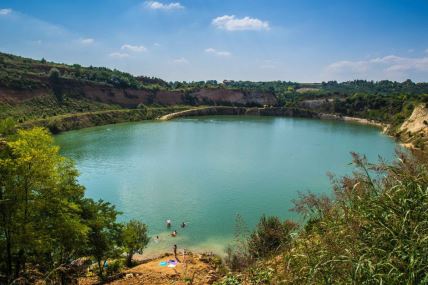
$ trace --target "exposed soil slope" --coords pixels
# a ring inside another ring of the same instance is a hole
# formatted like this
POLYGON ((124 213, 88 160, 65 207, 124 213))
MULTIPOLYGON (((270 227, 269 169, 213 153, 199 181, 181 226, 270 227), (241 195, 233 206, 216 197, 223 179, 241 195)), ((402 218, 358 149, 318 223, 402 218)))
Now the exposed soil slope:
POLYGON ((425 104, 421 104, 416 106, 411 115, 401 126, 399 129, 399 134, 402 140, 406 145, 421 149, 425 149, 428 145, 428 109, 425 104))
MULTIPOLYGON (((198 105, 203 104, 208 105, 231 105, 252 106, 256 105, 260 106, 265 105, 274 105, 278 102, 273 94, 260 92, 246 92, 221 88, 203 89, 191 92, 168 90, 151 90, 124 88, 118 88, 105 84, 90 82, 84 82, 71 79, 61 79, 61 92, 69 97, 78 99, 83 98, 98 102, 110 104, 116 104, 128 108, 132 108, 142 104, 149 104, 172 105, 187 104, 198 105)), ((29 90, 24 89, 20 90, 4 87, 0 87, 0 103, 18 104, 30 99, 40 96, 53 94, 47 82, 46 87, 42 87, 29 90)))

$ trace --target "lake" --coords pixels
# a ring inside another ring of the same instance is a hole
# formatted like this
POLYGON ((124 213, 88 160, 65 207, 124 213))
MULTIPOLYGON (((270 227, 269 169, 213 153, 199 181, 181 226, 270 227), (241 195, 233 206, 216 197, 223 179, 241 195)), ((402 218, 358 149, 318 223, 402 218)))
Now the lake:
POLYGON ((325 173, 330 172, 340 175, 352 173, 350 152, 354 151, 366 155, 371 162, 376 162, 379 155, 388 160, 392 160, 397 143, 374 127, 336 121, 289 118, 234 116, 214 116, 186 118, 163 122, 150 121, 112 125, 67 132, 56 136, 56 141, 61 147, 61 153, 75 161, 80 173, 79 181, 86 187, 86 196, 96 199, 101 199, 114 203, 122 213, 120 220, 138 219, 148 224, 151 236, 159 235, 162 240, 158 243, 151 242, 146 251, 148 255, 171 250, 173 243, 179 247, 194 250, 208 250, 220 253, 233 238, 236 214, 241 215, 250 229, 255 226, 261 214, 277 215, 283 218, 300 219, 295 213, 289 211, 293 206, 292 200, 298 197, 298 192, 331 193, 330 181, 325 173), (171 219, 173 224, 171 230, 177 229, 179 235, 175 238, 170 237, 170 231, 165 226, 165 219, 171 219), (180 222, 188 222, 186 229, 180 228, 180 222))

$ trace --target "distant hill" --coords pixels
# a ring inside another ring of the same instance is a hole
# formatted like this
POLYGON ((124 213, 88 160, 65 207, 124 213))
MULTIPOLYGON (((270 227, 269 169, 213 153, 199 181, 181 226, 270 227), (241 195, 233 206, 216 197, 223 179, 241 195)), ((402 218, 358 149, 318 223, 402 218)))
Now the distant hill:
POLYGON ((188 106, 209 105, 238 106, 276 106, 295 107, 340 115, 360 117, 398 125, 408 118, 417 104, 428 102, 428 83, 415 83, 409 80, 403 82, 381 81, 377 82, 360 80, 339 83, 335 81, 316 83, 302 83, 283 81, 258 82, 226 80, 220 83, 214 80, 191 82, 167 82, 158 78, 132 75, 127 73, 102 67, 84 67, 77 64, 71 65, 31 59, 0 52, 0 118, 12 117, 21 122, 61 115, 133 108, 144 106, 155 107, 184 105, 188 106))

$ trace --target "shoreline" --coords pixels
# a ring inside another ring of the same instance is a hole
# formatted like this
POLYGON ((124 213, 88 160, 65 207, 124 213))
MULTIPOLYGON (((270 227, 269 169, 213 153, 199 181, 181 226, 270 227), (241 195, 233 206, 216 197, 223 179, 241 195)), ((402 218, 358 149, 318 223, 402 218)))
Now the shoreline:
POLYGON ((320 113, 306 109, 296 108, 274 107, 262 107, 264 108, 255 107, 251 108, 247 107, 234 107, 221 106, 217 107, 202 107, 186 110, 176 112, 164 115, 157 119, 164 121, 171 120, 182 117, 196 116, 217 115, 250 115, 284 117, 296 117, 311 118, 323 120, 335 120, 347 122, 350 122, 377 127, 382 129, 385 134, 390 127, 390 125, 373 120, 363 118, 337 115, 336 114, 320 113))
POLYGON ((121 109, 69 114, 60 115, 43 119, 38 119, 26 121, 19 125, 24 128, 39 127, 48 128, 54 135, 62 132, 112 124, 152 120, 167 121, 182 117, 201 116, 230 115, 243 116, 247 115, 256 116, 260 116, 308 118, 324 120, 333 120, 356 123, 364 125, 368 125, 381 128, 385 134, 390 125, 376 121, 357 117, 342 116, 334 114, 316 112, 308 109, 284 107, 243 107, 221 106, 201 106, 197 107, 183 106, 174 106, 170 107, 156 107, 141 109, 121 109))
POLYGON ((391 131, 391 125, 377 121, 363 118, 337 115, 338 114, 321 113, 307 109, 286 107, 245 107, 223 106, 201 106, 193 107, 192 106, 181 106, 159 107, 150 107, 142 109, 122 109, 60 115, 43 119, 38 119, 24 122, 19 125, 24 128, 39 127, 44 127, 50 130, 52 134, 57 134, 68 131, 106 125, 131 122, 138 122, 150 120, 166 121, 184 117, 201 116, 231 115, 234 116, 263 116, 316 119, 323 120, 332 120, 371 126, 381 129, 381 132, 395 139, 401 145, 410 150, 420 150, 413 143, 402 140, 401 136, 397 138, 391 131))

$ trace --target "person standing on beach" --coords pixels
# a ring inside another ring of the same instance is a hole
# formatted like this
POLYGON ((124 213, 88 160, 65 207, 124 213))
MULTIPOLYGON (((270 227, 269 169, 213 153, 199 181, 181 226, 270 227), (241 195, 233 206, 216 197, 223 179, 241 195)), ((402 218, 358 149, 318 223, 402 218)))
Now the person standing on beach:
POLYGON ((182 262, 178 259, 177 254, 177 246, 175 243, 173 249, 175 259, 179 262, 182 262))

